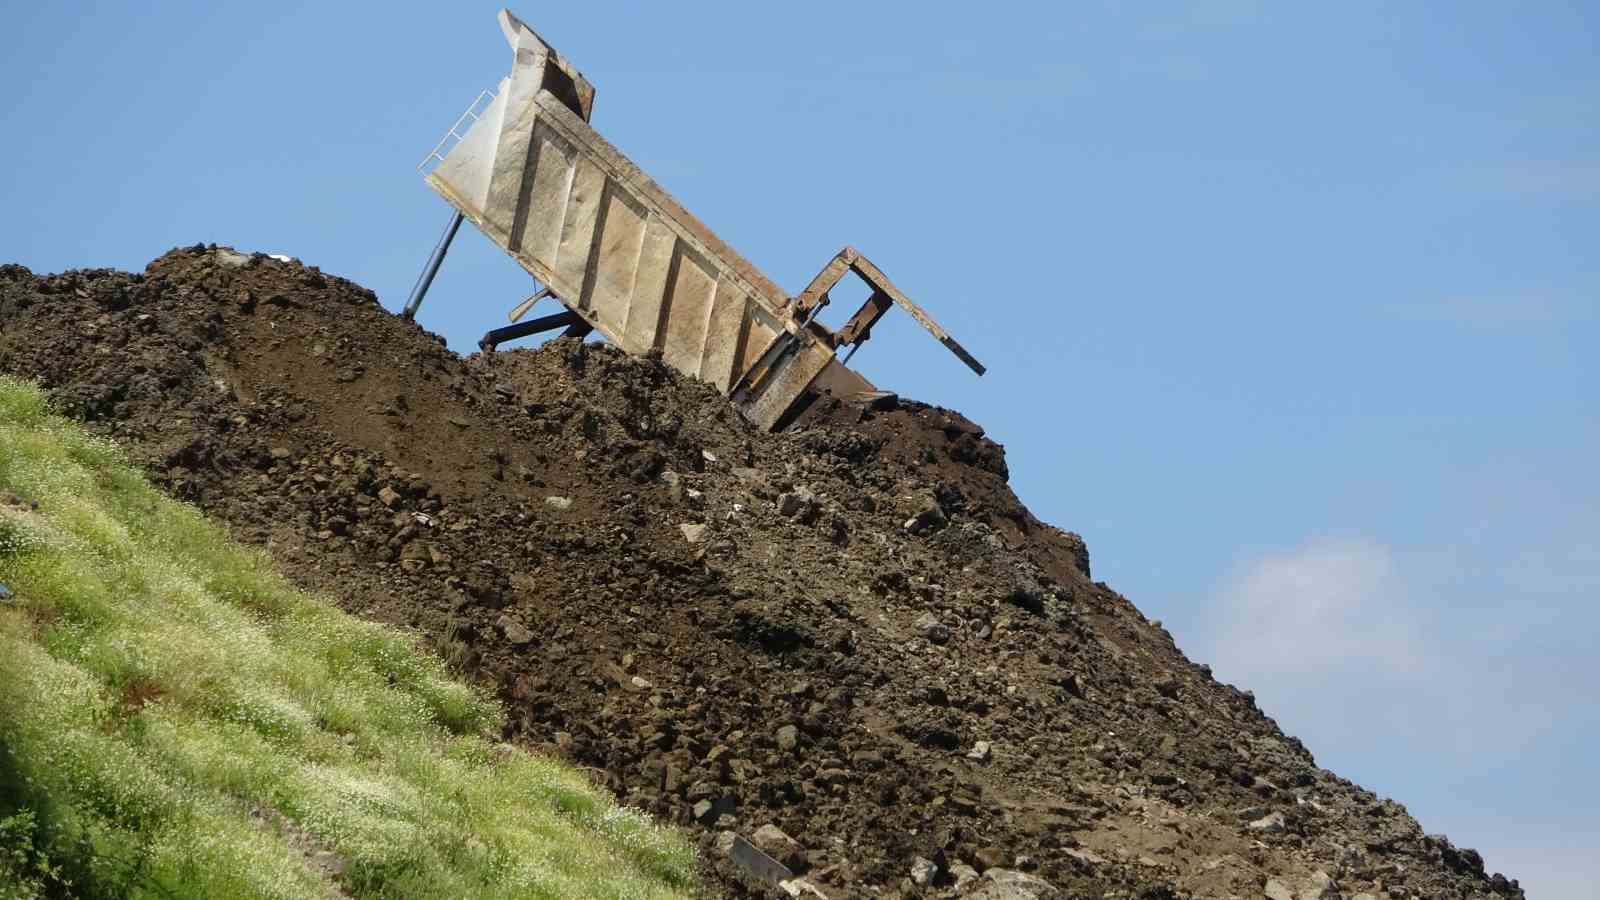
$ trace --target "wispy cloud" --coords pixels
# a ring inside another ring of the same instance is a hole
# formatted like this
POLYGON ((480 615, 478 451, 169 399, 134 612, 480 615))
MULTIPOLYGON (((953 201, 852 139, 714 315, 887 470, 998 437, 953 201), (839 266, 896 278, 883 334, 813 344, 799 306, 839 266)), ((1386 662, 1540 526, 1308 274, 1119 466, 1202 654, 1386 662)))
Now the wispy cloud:
POLYGON ((1443 687, 1449 665, 1430 638, 1428 616, 1413 604, 1391 550, 1365 538, 1323 538, 1286 552, 1265 555, 1242 564, 1217 594, 1207 650, 1219 676, 1256 691, 1267 711, 1320 709, 1339 712, 1324 716, 1292 715, 1284 726, 1327 729, 1326 733, 1308 736, 1313 747, 1348 743, 1356 733, 1350 713, 1357 710, 1366 730, 1376 725, 1393 734, 1416 738, 1459 720, 1443 687))
POLYGON ((1410 321, 1441 323, 1474 328, 1497 328, 1555 323, 1578 317, 1581 311, 1579 304, 1560 302, 1548 295, 1529 293, 1525 294, 1452 294, 1430 299, 1396 303, 1382 307, 1381 312, 1389 317, 1410 321))
MULTIPOLYGON (((1140 36, 1146 40, 1161 41, 1182 40, 1198 33, 1229 29, 1255 24, 1262 19, 1264 5, 1258 0, 1191 0, 1150 16, 1139 29, 1140 36)), ((1127 6, 1118 5, 1117 8, 1139 15, 1147 15, 1151 10, 1137 5, 1127 6)))
POLYGON ((1589 195, 1600 194, 1600 160, 1528 161, 1485 168, 1480 174, 1489 184, 1502 190, 1524 194, 1536 194, 1589 195))
POLYGON ((1585 589, 1596 584, 1595 554, 1584 552, 1600 516, 1587 516, 1526 538, 1510 533, 1528 529, 1517 517, 1487 525, 1494 557, 1478 541, 1401 553, 1366 537, 1330 537, 1242 562, 1214 595, 1209 630, 1196 645, 1197 656, 1212 664, 1219 677, 1255 691, 1263 708, 1314 748, 1338 757, 1370 754, 1373 747, 1403 745, 1419 755, 1458 754, 1487 764, 1503 764, 1562 727, 1595 727, 1596 701, 1570 679, 1575 670, 1600 675, 1589 656, 1553 659, 1599 635, 1594 619, 1570 615, 1585 608, 1585 589), (1530 559, 1551 568, 1532 579, 1530 559), (1552 624, 1569 621, 1570 632, 1550 633, 1552 624))

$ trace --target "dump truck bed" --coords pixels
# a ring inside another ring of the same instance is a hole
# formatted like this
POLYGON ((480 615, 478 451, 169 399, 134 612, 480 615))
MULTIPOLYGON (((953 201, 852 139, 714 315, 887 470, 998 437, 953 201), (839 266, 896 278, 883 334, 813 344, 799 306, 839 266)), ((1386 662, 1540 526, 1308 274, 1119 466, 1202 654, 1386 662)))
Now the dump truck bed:
MULTIPOLYGON (((426 175, 427 184, 554 293, 562 304, 622 349, 635 355, 658 351, 665 362, 732 395, 741 412, 761 427, 772 428, 815 382, 841 393, 870 392, 874 385, 836 360, 837 337, 810 316, 796 316, 796 302, 593 129, 587 120, 595 92, 585 79, 517 17, 502 11, 501 24, 514 51, 513 70, 471 126, 426 175)), ((893 292, 922 322, 927 315, 893 292)))

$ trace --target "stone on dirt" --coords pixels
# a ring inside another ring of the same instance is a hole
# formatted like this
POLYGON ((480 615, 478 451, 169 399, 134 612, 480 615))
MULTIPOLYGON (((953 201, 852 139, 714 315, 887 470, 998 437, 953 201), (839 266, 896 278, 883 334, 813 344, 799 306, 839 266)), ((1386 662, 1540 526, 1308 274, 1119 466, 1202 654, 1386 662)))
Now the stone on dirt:
POLYGON ((778 887, 790 897, 813 897, 819 900, 829 900, 828 895, 806 878, 793 878, 780 881, 778 887))
POLYGON ((947 642, 951 636, 951 629, 930 612, 918 618, 915 625, 918 632, 931 643, 941 645, 947 642))
POLYGON ((904 529, 913 534, 923 534, 941 529, 948 524, 947 518, 937 502, 930 498, 908 519, 903 524, 904 529))
POLYGON ((1268 900, 1296 900, 1294 893, 1288 884, 1281 880, 1274 878, 1267 880, 1262 892, 1268 900))
POLYGON ((1318 870, 1312 873, 1306 885, 1300 892, 1297 900, 1344 900, 1336 882, 1327 872, 1318 870))
POLYGON ((525 645, 533 641, 534 635, 529 629, 507 616, 502 615, 498 622, 500 629, 508 641, 515 645, 525 645))
POLYGON ((1041 878, 1020 871, 1001 868, 994 868, 983 872, 981 887, 965 896, 985 900, 1044 900, 1057 895, 1053 884, 1041 878))
POLYGON ((1272 812, 1262 817, 1250 822, 1248 827, 1253 830, 1270 834, 1283 833, 1286 829, 1286 820, 1282 812, 1272 812))
POLYGON ((910 877, 913 884, 919 887, 926 887, 933 884, 939 873, 939 866, 929 859, 922 857, 916 857, 913 861, 910 872, 910 877))
POLYGON ((801 512, 810 501, 810 496, 797 492, 790 492, 780 495, 778 502, 778 511, 780 515, 787 517, 793 517, 801 512))
POLYGON ((746 877, 759 883, 774 886, 794 878, 793 871, 766 853, 742 836, 730 831, 719 833, 716 845, 732 865, 746 877))
POLYGON ((787 751, 791 751, 795 749, 798 743, 799 735, 799 729, 793 723, 779 728, 774 736, 780 749, 787 751))
POLYGON ((215 259, 219 265, 229 268, 242 268, 250 262, 250 256, 225 247, 218 247, 214 252, 215 259))
POLYGON ((986 872, 992 869, 997 869, 1005 866, 1008 860, 1008 854, 999 847, 991 846, 986 846, 975 851, 974 858, 980 868, 986 872))
POLYGON ((760 826, 751 836, 750 841, 758 848, 773 858, 793 869, 800 868, 804 860, 804 846, 775 825, 770 823, 760 826))

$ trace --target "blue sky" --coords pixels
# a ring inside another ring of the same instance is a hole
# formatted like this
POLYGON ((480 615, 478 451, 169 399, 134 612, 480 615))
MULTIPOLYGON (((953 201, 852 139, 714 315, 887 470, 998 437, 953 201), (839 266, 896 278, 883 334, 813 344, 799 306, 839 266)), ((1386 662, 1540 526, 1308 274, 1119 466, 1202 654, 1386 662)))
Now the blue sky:
MULTIPOLYGON (((1203 2, 1155 4, 544 4, 516 9, 596 83, 595 126, 777 281, 797 291, 842 244, 858 245, 991 367, 978 380, 901 316, 890 315, 855 361, 878 384, 964 411, 1007 445, 1016 489, 1041 517, 1086 536, 1097 573, 1172 630, 1191 656, 1245 687, 1326 765, 1406 804, 1429 831, 1445 831, 1543 898, 1589 898, 1600 872, 1599 662, 1600 414, 1600 8, 1591 3, 1203 2)), ((463 108, 510 66, 491 3, 23 4, 4 1, 0 256, 45 272, 86 265, 136 268, 172 246, 206 240, 292 255, 370 286, 397 308, 448 214, 412 168, 463 108)), ((470 228, 460 238, 420 318, 462 350, 528 291, 528 277, 470 228)))

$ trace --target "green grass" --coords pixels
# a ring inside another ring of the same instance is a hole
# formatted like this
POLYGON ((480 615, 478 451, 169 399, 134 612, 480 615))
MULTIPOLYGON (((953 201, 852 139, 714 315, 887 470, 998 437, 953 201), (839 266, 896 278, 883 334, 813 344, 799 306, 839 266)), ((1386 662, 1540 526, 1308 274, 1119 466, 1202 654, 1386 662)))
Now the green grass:
POLYGON ((42 394, 29 384, 0 375, 0 579, 14 594, 0 605, 0 900, 39 896, 134 897, 668 897, 696 892, 694 853, 683 837, 616 803, 569 766, 494 744, 504 713, 492 699, 457 679, 404 635, 352 617, 291 587, 260 553, 237 546, 195 510, 161 495, 123 462, 116 448, 49 412, 42 394), (38 504, 3 503, 7 491, 38 504))

